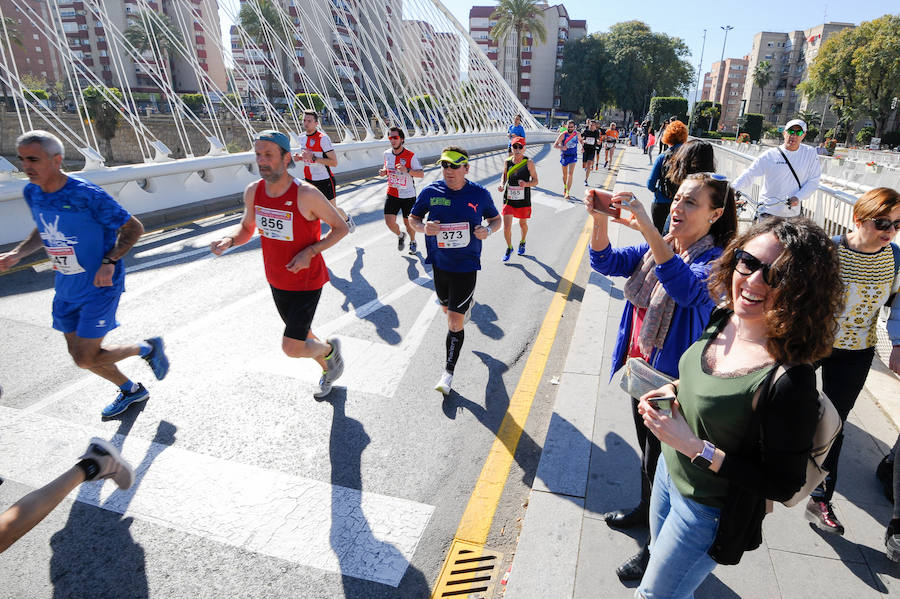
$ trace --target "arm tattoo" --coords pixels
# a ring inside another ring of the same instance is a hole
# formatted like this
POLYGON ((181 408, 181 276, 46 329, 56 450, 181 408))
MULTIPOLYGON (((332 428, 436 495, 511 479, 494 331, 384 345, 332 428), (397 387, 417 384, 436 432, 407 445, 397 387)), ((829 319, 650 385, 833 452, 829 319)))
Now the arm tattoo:
POLYGON ((142 235, 144 230, 140 222, 134 216, 119 229, 116 244, 108 255, 111 259, 118 260, 125 256, 131 249, 142 235))

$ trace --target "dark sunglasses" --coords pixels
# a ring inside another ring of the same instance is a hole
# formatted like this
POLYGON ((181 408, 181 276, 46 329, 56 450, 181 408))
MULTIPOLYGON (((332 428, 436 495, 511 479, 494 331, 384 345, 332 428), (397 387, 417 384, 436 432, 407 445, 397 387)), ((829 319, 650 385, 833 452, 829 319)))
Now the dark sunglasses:
POLYGON ((514 149, 523 149, 524 147, 523 145, 517 144, 513 144, 512 147, 514 149))
POLYGON ((440 165, 443 169, 448 169, 456 170, 462 167, 464 165, 462 164, 456 164, 446 161, 442 161, 441 160, 440 165))
POLYGON ((894 231, 900 231, 900 219, 892 221, 887 218, 870 218, 865 220, 873 222, 875 228, 880 231, 888 231, 893 225, 894 231))
POLYGON ((401 139, 400 136, 395 135, 387 137, 390 140, 394 140, 401 139))
POLYGON ((748 252, 739 249, 735 250, 733 266, 734 270, 740 274, 745 276, 749 276, 762 268, 763 280, 771 287, 777 286, 780 278, 778 272, 774 269, 772 265, 763 262, 748 252))

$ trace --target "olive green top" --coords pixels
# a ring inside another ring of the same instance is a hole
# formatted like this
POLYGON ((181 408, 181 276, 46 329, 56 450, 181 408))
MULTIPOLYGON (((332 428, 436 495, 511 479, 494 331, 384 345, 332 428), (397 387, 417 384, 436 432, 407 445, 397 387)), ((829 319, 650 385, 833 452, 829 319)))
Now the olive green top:
MULTIPOLYGON (((694 434, 702 440, 707 440, 726 453, 738 451, 747 435, 759 435, 747 429, 751 426, 753 395, 775 366, 771 364, 740 376, 722 377, 704 371, 702 357, 709 344, 728 320, 727 316, 719 319, 707 327, 700 339, 690 346, 681 357, 679 364, 678 400, 682 414, 694 434)), ((662 453, 672 481, 683 496, 708 506, 722 508, 728 493, 729 481, 710 470, 693 465, 690 457, 682 454, 666 444, 662 444, 662 453)))

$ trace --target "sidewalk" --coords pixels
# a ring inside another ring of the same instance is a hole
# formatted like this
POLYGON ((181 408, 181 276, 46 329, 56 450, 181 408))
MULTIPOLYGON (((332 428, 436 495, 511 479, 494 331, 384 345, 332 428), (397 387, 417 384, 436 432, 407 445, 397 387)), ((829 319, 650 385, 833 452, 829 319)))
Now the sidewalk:
MULTIPOLYGON (((558 392, 504 599, 583 599, 632 597, 637 583, 621 583, 614 572, 617 566, 636 552, 647 533, 646 529, 623 532, 608 527, 601 517, 605 512, 639 503, 639 456, 628 397, 619 388, 619 373, 609 382, 610 360, 624 303, 622 278, 610 279, 592 271, 587 284, 558 392)), ((900 383, 889 374, 870 378, 847 423, 841 461, 841 478, 834 504, 847 532, 842 538, 814 531, 804 518, 803 504, 790 509, 779 504, 763 523, 763 546, 745 554, 739 566, 718 566, 696 594, 697 599, 741 598, 746 599, 854 598, 859 599, 900 595, 900 567, 885 558, 883 536, 892 511, 873 473, 876 465, 898 436, 894 423, 900 421, 900 383), (873 393, 884 400, 877 406, 873 393)), ((615 189, 633 191, 647 207, 653 195, 644 187, 651 166, 637 148, 626 148, 615 189)), ((641 242, 640 233, 612 224, 609 237, 616 247, 641 242)))

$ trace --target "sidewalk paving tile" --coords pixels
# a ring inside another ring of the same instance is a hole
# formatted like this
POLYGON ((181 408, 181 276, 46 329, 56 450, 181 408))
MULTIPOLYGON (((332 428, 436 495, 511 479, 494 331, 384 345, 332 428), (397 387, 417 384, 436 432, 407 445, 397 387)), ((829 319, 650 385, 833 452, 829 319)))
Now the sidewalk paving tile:
POLYGON ((788 599, 850 598, 855 599, 881 598, 888 589, 874 578, 865 563, 841 561, 799 553, 773 550, 772 558, 782 597, 788 599))

